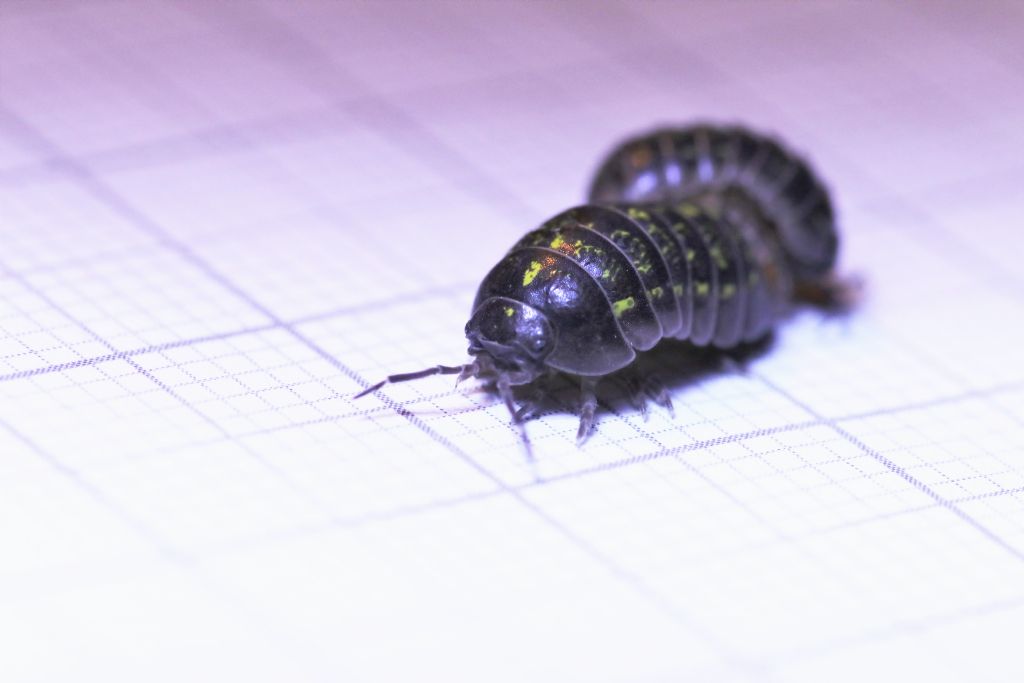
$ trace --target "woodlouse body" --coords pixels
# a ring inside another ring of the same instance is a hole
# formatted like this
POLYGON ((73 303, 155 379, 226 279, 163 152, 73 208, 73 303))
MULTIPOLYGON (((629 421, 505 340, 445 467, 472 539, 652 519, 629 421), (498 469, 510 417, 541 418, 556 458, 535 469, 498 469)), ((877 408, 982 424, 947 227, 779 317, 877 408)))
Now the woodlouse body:
POLYGON ((773 234, 784 251, 789 268, 796 278, 814 279, 828 273, 834 264, 838 246, 838 236, 828 191, 807 163, 772 138, 738 127, 699 125, 680 129, 662 129, 627 140, 608 155, 595 176, 588 196, 591 202, 675 202, 689 200, 720 212, 723 199, 730 198, 760 214, 765 223, 760 232, 773 234))
MULTIPOLYGON (((472 362, 458 367, 439 366, 419 372, 393 376, 362 393, 368 393, 387 383, 441 373, 493 379, 517 423, 524 412, 515 408, 510 387, 528 383, 555 370, 580 376, 582 388, 580 439, 588 435, 596 406, 594 388, 598 379, 625 367, 666 337, 725 349, 764 337, 791 304, 795 288, 824 289, 836 256, 838 242, 829 195, 808 165, 773 139, 740 128, 700 125, 677 129, 661 129, 627 140, 608 155, 594 178, 589 203, 560 213, 520 239, 481 282, 466 330, 472 362)), ((669 404, 663 391, 659 402, 669 404)))

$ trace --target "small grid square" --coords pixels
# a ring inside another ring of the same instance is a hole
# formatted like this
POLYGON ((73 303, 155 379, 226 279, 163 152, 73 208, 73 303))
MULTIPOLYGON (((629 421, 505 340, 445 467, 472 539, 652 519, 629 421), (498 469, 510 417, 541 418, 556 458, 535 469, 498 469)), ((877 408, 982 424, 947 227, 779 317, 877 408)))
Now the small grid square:
POLYGON ((386 219, 380 223, 385 229, 372 239, 353 244, 351 236, 360 226, 372 222, 372 218, 364 219, 325 209, 282 216, 227 233, 195 247, 195 251, 204 258, 217 264, 219 271, 281 318, 297 321, 304 318, 341 313, 349 309, 372 307, 386 301, 419 294, 430 272, 438 285, 449 284, 460 274, 450 268, 434 268, 436 262, 388 237, 386 219), (417 263, 417 267, 407 268, 406 263, 417 263))
POLYGON ((25 276, 25 281, 53 302, 60 310, 104 341, 111 350, 127 351, 266 325, 270 320, 234 293, 226 290, 205 271, 186 256, 163 248, 151 248, 51 270, 35 272, 25 276))
MULTIPOLYGON (((5 543, 5 560, 0 571, 0 602, 7 602, 29 594, 38 595, 50 592, 54 583, 73 583, 76 573, 87 574, 116 562, 137 565, 145 561, 152 562, 157 559, 151 543, 127 527, 116 511, 110 509, 82 488, 80 483, 48 466, 45 470, 19 473, 18 477, 6 476, 0 478, 0 531, 5 543)), ((4 457, 29 457, 40 460, 38 453, 21 453, 5 449, 4 457)))
POLYGON ((21 33, 20 20, 4 26, 3 42, 14 54, 29 53, 30 59, 15 68, 6 68, 3 73, 5 107, 30 120, 32 126, 45 131, 44 138, 69 154, 82 154, 169 135, 186 133, 207 123, 209 119, 193 106, 175 97, 155 79, 152 71, 140 78, 142 66, 132 59, 130 50, 102 42, 94 47, 83 43, 96 35, 83 30, 82 20, 57 16, 57 22, 39 22, 39 17, 27 16, 24 21, 34 23, 43 36, 33 41, 30 33, 21 33), (60 88, 39 88, 39 82, 62 82, 60 88), (45 46, 46 54, 40 53, 40 46, 45 46))
POLYGON ((933 502, 899 475, 825 425, 792 430, 712 446, 680 456, 710 482, 742 500, 781 533, 790 536, 804 536, 930 506, 933 502))
POLYGON ((1017 463, 1017 455, 1024 446, 1024 426, 1019 419, 994 407, 988 399, 968 399, 940 404, 926 409, 898 411, 841 424, 870 448, 877 451, 946 500, 987 496, 1024 488, 1024 468, 1017 463))
POLYGON ((130 252, 146 246, 155 246, 153 239, 75 183, 66 179, 20 186, 0 187, 0 235, 4 248, 0 261, 10 270, 22 273, 43 268, 54 268, 69 263, 86 263, 110 254, 130 252))
POLYGON ((171 348, 137 356, 134 360, 150 377, 213 422, 226 435, 237 435, 286 427, 338 416, 351 410, 348 398, 361 387, 338 371, 333 365, 285 330, 275 329, 171 348))
POLYGON ((635 675, 653 680, 668 677, 680 655, 692 661, 695 671, 722 672, 719 653, 691 630, 651 604, 631 599, 628 585, 550 527, 507 498, 493 498, 473 504, 474 525, 463 524, 465 506, 445 507, 347 532, 331 529, 208 559, 207 564, 216 577, 236 584, 250 601, 284 617, 284 625, 307 642, 321 646, 334 666, 352 667, 353 678, 378 677, 393 680, 416 678, 421 666, 442 667, 455 679, 470 680, 476 671, 494 668, 493 680, 509 682, 553 675, 626 680, 635 675), (434 627, 438 614, 450 614, 455 621, 477 624, 493 611, 501 615, 486 632, 475 628, 458 633, 434 627), (335 646, 337 636, 365 643, 357 652, 344 652, 335 646), (405 657, 395 657, 390 645, 394 638, 411 643, 405 657), (448 660, 444 653, 454 646, 467 648, 466 656, 448 660), (506 647, 513 640, 532 656, 511 655, 506 647), (565 616, 559 619, 537 619, 553 608, 565 616), (538 586, 558 585, 557 591, 538 593, 538 586), (653 629, 640 631, 630 625, 648 623, 653 629), (277 589, 286 576, 287 592, 277 589))
POLYGON ((0 375, 14 377, 57 364, 80 362, 87 359, 108 354, 111 349, 35 292, 31 290, 12 276, 0 275, 0 375))
POLYGON ((233 145, 225 149, 215 146, 202 155, 177 158, 169 153, 170 159, 132 164, 126 164, 98 173, 100 180, 120 196, 130 198, 132 207, 141 212, 154 224, 189 245, 230 231, 245 228, 309 209, 309 197, 299 180, 287 174, 258 147, 233 145))
POLYGON ((389 411, 385 413, 347 414, 339 419, 311 424, 302 429, 283 429, 245 435, 239 439, 248 449, 290 476, 297 485, 320 501, 333 523, 351 524, 470 499, 502 494, 496 483, 466 462, 452 456, 446 445, 421 432, 407 431, 405 419, 389 411))
POLYGON ((5 418, 42 449, 59 454, 63 462, 72 467, 94 466, 217 438, 222 435, 214 426, 142 374, 128 360, 118 359, 1 382, 0 390, 5 406, 5 418))
POLYGON ((955 396, 965 391, 955 376, 936 365, 882 327, 865 318, 853 327, 840 321, 824 322, 817 316, 803 314, 781 330, 777 337, 777 345, 771 356, 756 366, 756 372, 789 396, 824 417, 843 417, 871 411, 889 409, 945 396, 955 396))
POLYGON ((324 516, 316 503, 238 445, 214 441, 200 446, 125 460, 96 471, 90 477, 91 483, 108 499, 144 524, 173 547, 189 552, 200 552, 205 548, 220 547, 253 538, 261 538, 290 529, 301 528, 323 520, 324 516), (181 500, 188 500, 187 514, 182 514, 181 500))

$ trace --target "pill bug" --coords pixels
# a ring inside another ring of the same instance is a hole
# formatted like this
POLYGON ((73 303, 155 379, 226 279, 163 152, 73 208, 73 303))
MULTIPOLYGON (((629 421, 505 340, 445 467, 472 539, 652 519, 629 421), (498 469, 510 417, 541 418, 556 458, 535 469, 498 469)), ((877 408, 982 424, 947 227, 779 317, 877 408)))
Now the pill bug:
MULTIPOLYGON (((597 405, 595 389, 599 379, 628 366, 665 337, 726 350, 764 337, 797 300, 833 301, 837 296, 831 272, 839 245, 829 193, 806 162, 775 139, 739 126, 702 124, 679 128, 662 128, 625 140, 604 158, 591 184, 588 203, 559 213, 522 237, 485 277, 479 287, 465 331, 471 362, 390 376, 358 393, 359 398, 386 385, 444 373, 492 381, 529 449, 522 423, 534 406, 517 407, 512 389, 559 372, 579 377, 581 392, 578 443, 590 435, 597 405)), ((655 401, 672 408, 666 391, 651 392, 655 401)))

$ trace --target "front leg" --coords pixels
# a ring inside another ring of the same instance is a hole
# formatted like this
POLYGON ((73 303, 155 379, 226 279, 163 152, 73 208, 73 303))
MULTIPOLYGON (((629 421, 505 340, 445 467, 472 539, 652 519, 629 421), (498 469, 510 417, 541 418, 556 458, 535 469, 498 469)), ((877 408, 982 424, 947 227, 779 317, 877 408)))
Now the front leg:
POLYGON ((577 446, 582 445, 593 430, 597 405, 596 388, 599 378, 597 377, 581 377, 580 425, 577 435, 577 446))
POLYGON ((525 422, 538 417, 553 400, 552 395, 552 374, 544 374, 522 389, 523 396, 518 409, 515 414, 515 422, 525 422))

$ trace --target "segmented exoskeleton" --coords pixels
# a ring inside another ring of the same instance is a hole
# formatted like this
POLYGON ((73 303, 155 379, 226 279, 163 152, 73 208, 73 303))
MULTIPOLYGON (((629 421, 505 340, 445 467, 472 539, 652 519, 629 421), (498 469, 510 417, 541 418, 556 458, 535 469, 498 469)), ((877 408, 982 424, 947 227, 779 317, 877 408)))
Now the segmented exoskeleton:
MULTIPOLYGON (((625 141, 607 155, 592 184, 588 203, 560 213, 520 239, 481 282, 466 329, 472 361, 462 366, 441 366, 387 378, 358 395, 374 392, 386 383, 405 381, 435 374, 459 374, 492 380, 518 425, 529 406, 517 411, 511 389, 557 371, 580 377, 582 391, 579 442, 590 433, 597 404, 595 390, 598 379, 627 366, 666 337, 725 349, 764 337, 794 302, 795 292, 828 292, 838 243, 829 194, 805 162, 771 138, 739 127, 697 125, 678 129, 660 129, 625 141)), ((655 398, 670 407, 666 392, 655 398)))

